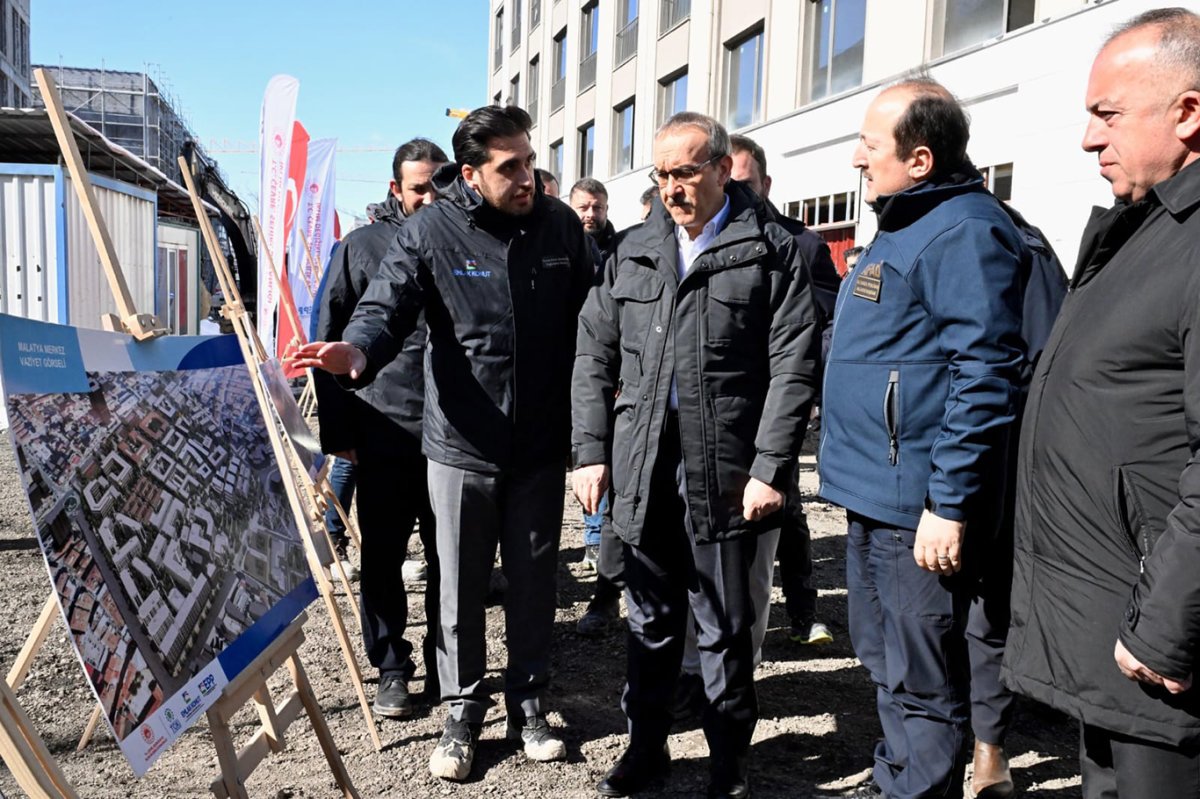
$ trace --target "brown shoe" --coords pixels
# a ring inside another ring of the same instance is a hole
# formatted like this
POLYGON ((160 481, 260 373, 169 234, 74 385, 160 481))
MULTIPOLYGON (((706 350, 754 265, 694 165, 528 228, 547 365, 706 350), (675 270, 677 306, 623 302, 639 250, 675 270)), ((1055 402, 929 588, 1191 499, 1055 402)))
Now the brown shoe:
POLYGON ((978 799, 1007 799, 1014 795, 1014 786, 1007 756, 1003 748, 997 745, 976 741, 974 750, 973 773, 971 784, 972 795, 978 799))

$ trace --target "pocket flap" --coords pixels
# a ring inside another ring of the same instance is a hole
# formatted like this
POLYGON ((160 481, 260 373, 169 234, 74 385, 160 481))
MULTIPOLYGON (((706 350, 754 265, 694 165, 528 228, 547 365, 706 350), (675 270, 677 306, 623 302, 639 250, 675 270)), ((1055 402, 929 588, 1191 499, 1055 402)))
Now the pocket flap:
POLYGON ((619 301, 650 302, 655 300, 661 295, 664 285, 663 279, 653 272, 643 269, 619 271, 610 290, 611 297, 619 301))

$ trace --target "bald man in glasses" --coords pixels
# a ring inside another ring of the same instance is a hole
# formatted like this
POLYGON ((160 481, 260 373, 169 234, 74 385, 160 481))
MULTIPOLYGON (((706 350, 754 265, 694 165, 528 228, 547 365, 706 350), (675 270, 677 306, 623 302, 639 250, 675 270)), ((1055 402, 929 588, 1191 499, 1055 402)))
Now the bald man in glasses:
POLYGON ((665 777, 670 759, 666 747, 689 607, 696 621, 707 703, 702 725, 711 751, 709 797, 749 796, 748 753, 758 713, 753 681, 751 570, 760 534, 777 528, 813 396, 819 341, 804 261, 791 235, 773 220, 760 198, 731 177, 730 136, 715 119, 686 112, 669 119, 656 134, 652 177, 659 194, 645 223, 618 241, 582 311, 572 389, 574 490, 587 511, 593 511, 611 483, 613 528, 623 542, 629 623, 627 684, 622 704, 629 721, 630 745, 597 788, 602 796, 618 797, 641 791, 665 777))

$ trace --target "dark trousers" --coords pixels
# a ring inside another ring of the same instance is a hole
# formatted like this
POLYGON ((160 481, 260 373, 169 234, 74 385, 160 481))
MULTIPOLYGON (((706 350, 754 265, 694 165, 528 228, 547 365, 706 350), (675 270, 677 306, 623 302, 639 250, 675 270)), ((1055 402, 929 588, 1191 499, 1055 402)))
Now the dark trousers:
POLYGON ((1200 799, 1200 747, 1179 748, 1137 739, 1081 723, 1080 757, 1082 780, 1082 796, 1087 799, 1200 799))
POLYGON ((1010 623, 1010 604, 1013 562, 1013 530, 1010 516, 995 538, 987 543, 983 552, 975 558, 979 573, 969 611, 966 632, 971 675, 970 692, 972 729, 977 740, 990 744, 1003 746, 1011 723, 1016 696, 1000 682, 1000 670, 1010 623))
POLYGON ((437 549, 441 567, 440 622, 437 657, 443 697, 452 718, 480 724, 492 702, 482 683, 486 671, 485 602, 498 544, 502 569, 508 584, 504 602, 508 662, 505 673, 505 693, 508 716, 514 721, 546 712, 541 702, 549 681, 552 637, 556 603, 557 556, 563 518, 564 466, 561 462, 530 470, 513 470, 500 474, 486 474, 429 462, 429 492, 437 519, 437 549))
POLYGON ((411 656, 413 646, 404 638, 408 617, 407 596, 401 571, 415 522, 419 523, 419 533, 426 553, 427 575, 425 591, 426 634, 423 646, 426 680, 435 675, 439 584, 439 567, 436 548, 436 524, 430 505, 426 476, 426 460, 415 437, 400 433, 385 436, 388 447, 369 446, 357 449, 358 524, 362 540, 360 579, 360 596, 363 620, 363 639, 368 661, 382 673, 399 673, 408 681, 416 671, 411 656))
MULTIPOLYGON (((330 487, 344 510, 349 515, 356 485, 355 465, 346 459, 340 458, 335 458, 329 474, 330 487)), ((329 533, 335 544, 339 542, 346 542, 348 538, 345 526, 336 508, 330 506, 325 513, 324 520, 329 533)))
POLYGON ((751 567, 756 554, 757 536, 749 535, 723 542, 698 544, 685 511, 682 462, 680 457, 677 424, 669 424, 663 435, 650 488, 645 525, 638 545, 625 544, 624 557, 628 614, 627 681, 622 704, 628 719, 632 748, 657 750, 662 747, 670 731, 674 693, 682 658, 689 607, 695 620, 707 705, 702 722, 710 752, 714 782, 745 775, 751 738, 759 714, 753 680, 752 628, 755 617, 750 591, 751 567))
POLYGON ((789 491, 777 551, 779 565, 781 586, 784 595, 787 614, 792 622, 801 625, 810 624, 816 619, 817 591, 811 584, 812 569, 811 536, 798 488, 789 491))
POLYGON ((598 605, 606 605, 616 603, 625 586, 623 544, 614 532, 611 519, 611 514, 606 512, 602 521, 599 549, 599 560, 597 566, 597 578, 592 603, 598 605))
POLYGON ((969 713, 969 668, 965 631, 970 584, 958 575, 946 579, 918 567, 913 558, 914 530, 897 529, 850 512, 847 541, 848 612, 850 633, 856 654, 869 671, 876 686, 878 712, 885 737, 875 749, 874 778, 887 799, 915 799, 919 797, 961 797, 966 760, 969 713))

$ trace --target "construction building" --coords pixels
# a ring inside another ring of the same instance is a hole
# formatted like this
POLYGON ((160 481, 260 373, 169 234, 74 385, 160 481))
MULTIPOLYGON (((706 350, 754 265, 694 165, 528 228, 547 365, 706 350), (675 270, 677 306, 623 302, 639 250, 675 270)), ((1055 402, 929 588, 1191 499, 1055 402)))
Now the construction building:
POLYGON ((31 103, 30 24, 30 0, 0 0, 0 107, 28 107, 31 103))
POLYGON ((558 175, 565 193, 578 178, 592 175, 607 184, 611 218, 618 229, 639 220, 639 196, 649 185, 653 132, 670 115, 681 110, 704 111, 765 148, 773 185, 770 199, 785 213, 802 219, 826 238, 840 264, 844 250, 875 235, 874 214, 863 204, 859 173, 850 164, 865 108, 882 87, 916 70, 926 70, 962 99, 973 120, 970 154, 993 190, 1043 229, 1069 268, 1074 261, 1079 237, 1093 204, 1111 205, 1111 192, 1099 175, 1095 157, 1079 148, 1087 118, 1083 100, 1090 63, 1107 33, 1123 21, 1160 4, 1136 0, 490 0, 488 100, 526 107, 535 121, 532 137, 539 164, 558 175))

